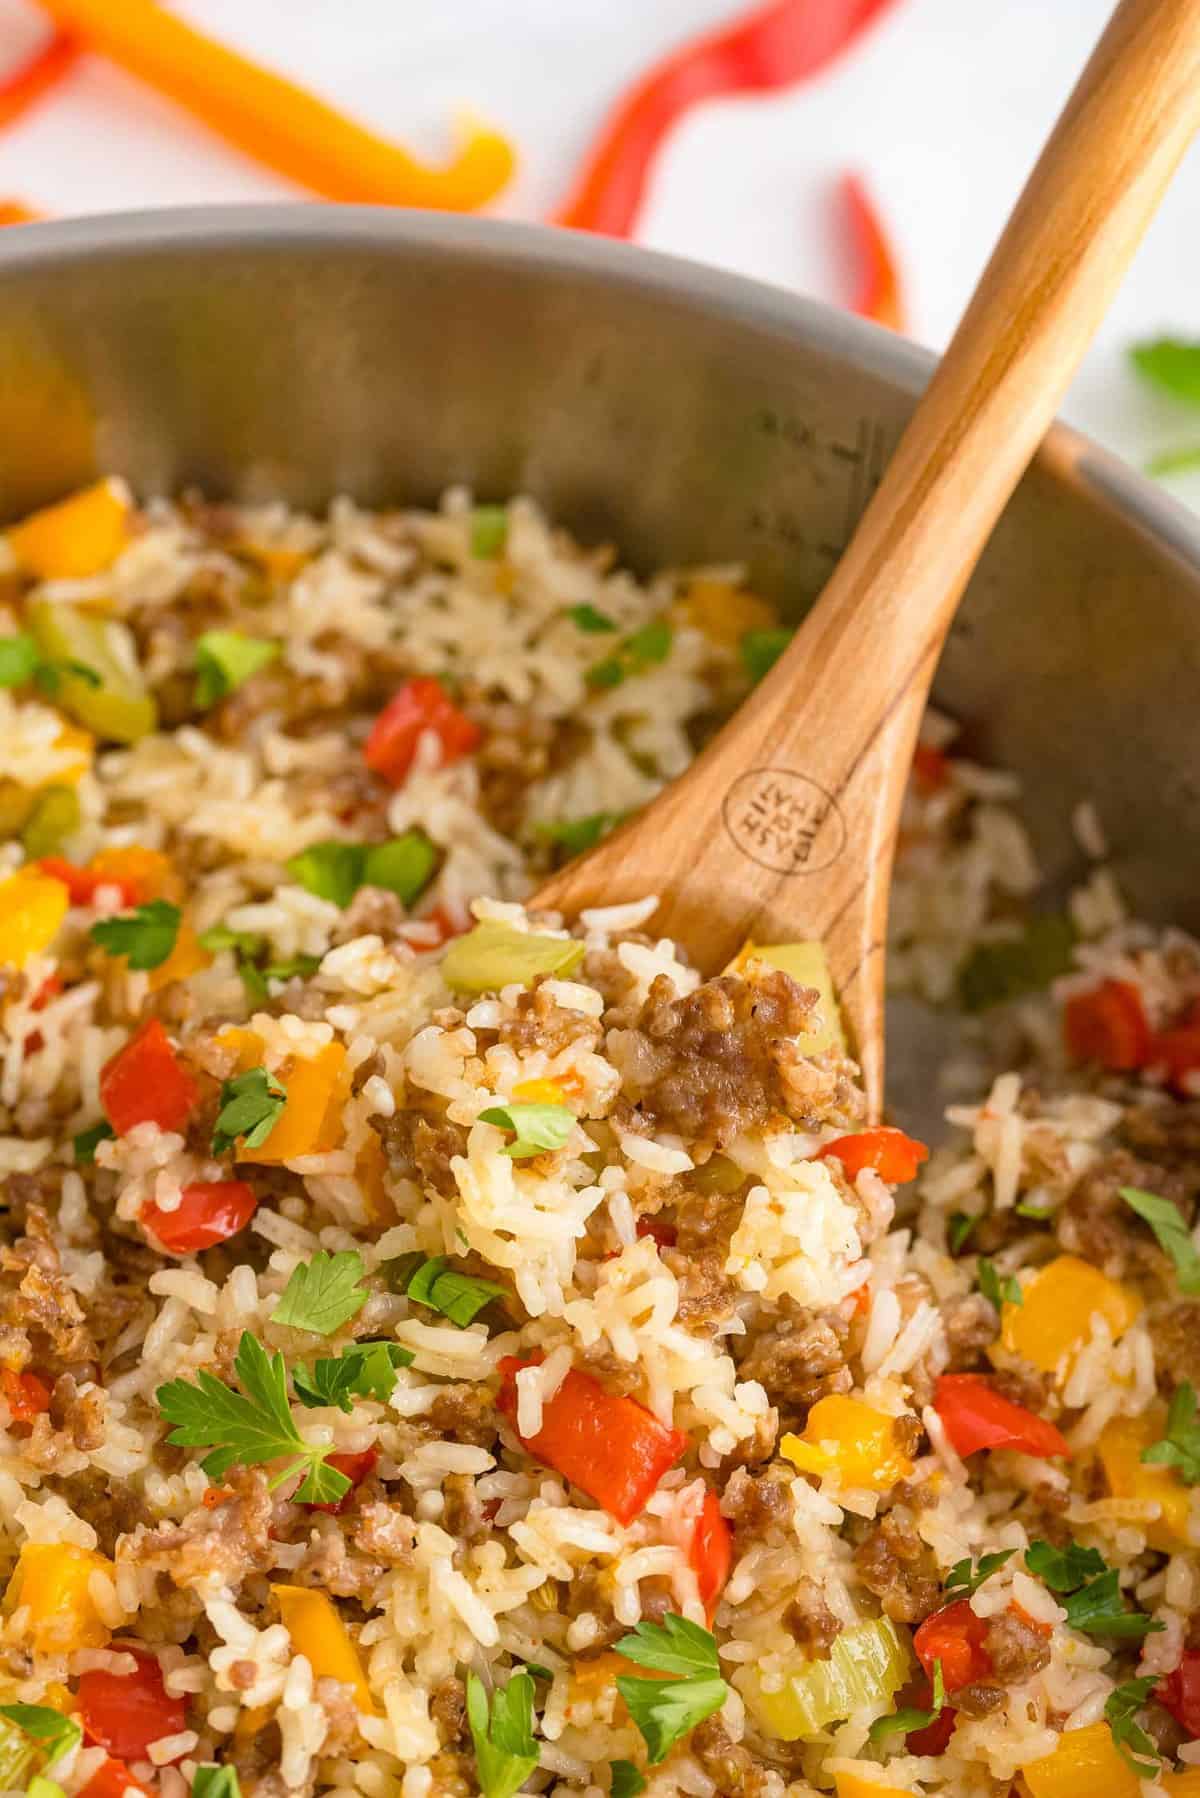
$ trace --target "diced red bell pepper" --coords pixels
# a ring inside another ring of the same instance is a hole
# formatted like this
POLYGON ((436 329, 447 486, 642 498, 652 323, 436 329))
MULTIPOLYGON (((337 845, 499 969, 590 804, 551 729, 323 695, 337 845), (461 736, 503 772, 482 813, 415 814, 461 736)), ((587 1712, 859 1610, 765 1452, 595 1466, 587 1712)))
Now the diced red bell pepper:
POLYGON ((987 1625, 971 1608, 969 1600, 962 1598, 934 1613, 919 1626, 913 1637, 913 1646, 924 1672, 932 1680, 935 1662, 941 1661, 943 1682, 947 1692, 951 1693, 965 1685, 988 1678, 993 1670, 985 1645, 987 1625))
POLYGON ((1010 1448, 1036 1458, 1069 1457, 1072 1450, 1056 1426, 997 1391, 981 1374, 947 1374, 938 1378, 933 1402, 953 1448, 962 1457, 983 1449, 1010 1448))
POLYGON ((638 1219, 635 1228, 635 1233, 638 1238, 652 1238, 660 1248, 670 1248, 676 1246, 677 1236, 676 1228, 670 1224, 652 1217, 643 1217, 638 1219))
POLYGON ((200 1096, 196 1081, 179 1058, 158 1018, 149 1018, 134 1035, 105 1065, 100 1074, 100 1099, 108 1121, 119 1135, 125 1135, 141 1122, 153 1122, 165 1131, 181 1131, 200 1096))
POLYGON ((105 1761, 78 1792, 75 1798, 128 1798, 152 1798, 147 1788, 135 1780, 123 1762, 110 1756, 105 1761))
POLYGON ((373 1446, 362 1451, 330 1454, 327 1458, 327 1464, 347 1477, 352 1482, 340 1499, 332 1502, 306 1504, 305 1508, 335 1516, 341 1515, 350 1508, 358 1488, 374 1469, 378 1460, 378 1452, 373 1446))
POLYGON ((123 876, 73 864, 60 857, 43 857, 38 864, 40 871, 66 885, 72 906, 91 906, 97 893, 102 887, 113 888, 120 892, 122 907, 129 908, 141 902, 141 883, 132 876, 123 876))
MULTIPOLYGON (((57 972, 53 972, 44 979, 32 999, 30 1009, 34 1011, 43 1010, 50 1000, 63 992, 64 986, 62 978, 57 972)), ((40 1030, 35 1030, 25 1037, 24 1052, 31 1055, 39 1052, 44 1045, 44 1038, 40 1030)))
POLYGON ((258 1201, 253 1188, 243 1181, 228 1180, 184 1186, 179 1207, 167 1212, 151 1201, 143 1206, 140 1215, 141 1222, 165 1249, 174 1254, 186 1255, 206 1249, 231 1238, 246 1226, 256 1210, 258 1201))
MULTIPOLYGON (((908 1732, 904 1740, 909 1754, 937 1756, 944 1752, 954 1731, 957 1713, 952 1707, 945 1705, 932 1722, 919 1729, 908 1732)), ((913 1678, 897 1695, 897 1708, 929 1710, 933 1708, 932 1682, 927 1678, 913 1678)))
POLYGON ((1131 1071, 1144 1067, 1151 1060, 1153 1044, 1152 1034, 1137 987, 1127 982, 1107 979, 1094 989, 1074 996, 1066 1002, 1063 1015, 1064 1038, 1068 1054, 1079 1063, 1094 1063, 1111 1072, 1131 1071))
POLYGON ((732 1563, 733 1538, 729 1525, 721 1512, 718 1494, 710 1488, 706 1493, 697 1519, 688 1554, 688 1561, 696 1576, 699 1597, 710 1617, 729 1576, 732 1563))
POLYGON ((1156 1035, 1151 1046, 1150 1063, 1164 1066, 1170 1085, 1186 1096, 1185 1076, 1200 1072, 1200 1000, 1196 1000, 1191 1006, 1181 1023, 1156 1035))
POLYGON ((431 949, 440 948, 447 942, 471 928, 471 920, 469 914, 463 919, 456 915, 447 907, 438 905, 418 921, 424 924, 435 926, 439 934, 437 943, 430 945, 431 949))
MULTIPOLYGON (((584 1491, 621 1524, 629 1525, 641 1512, 667 1470, 683 1455, 689 1443, 685 1433, 662 1424, 649 1410, 630 1398, 611 1395, 592 1377, 572 1369, 543 1410, 543 1427, 533 1438, 520 1437, 523 1448, 584 1491)), ((501 1412, 515 1424, 517 1405, 515 1374, 531 1362, 507 1356, 498 1363, 502 1381, 498 1402, 501 1412)))
POLYGON ((445 766, 462 758, 478 747, 482 734, 478 726, 455 705, 437 679, 422 676, 405 683, 376 718, 362 752, 367 766, 396 788, 402 785, 408 774, 424 731, 435 732, 441 747, 440 765, 445 766))
POLYGON ((920 744, 914 753, 913 774, 918 786, 927 793, 939 790, 946 782, 949 776, 948 758, 943 751, 930 745, 920 744))
POLYGON ((148 1746, 161 1738, 177 1734, 186 1728, 187 1699, 168 1695, 157 1656, 118 1640, 111 1645, 115 1651, 131 1653, 137 1661, 135 1672, 118 1674, 98 1669, 86 1670, 78 1680, 79 1717, 88 1742, 102 1746, 121 1760, 146 1760, 148 1746))
POLYGON ((915 1178, 920 1165, 929 1158, 928 1147, 897 1128, 883 1126, 836 1138, 817 1151, 818 1158, 834 1155, 841 1162, 848 1178, 852 1180, 865 1168, 870 1168, 889 1184, 907 1183, 915 1178))
POLYGON ((1155 1696, 1190 1738, 1200 1738, 1200 1650, 1190 1649, 1185 1651, 1178 1666, 1170 1672, 1155 1692, 1155 1696))
POLYGON ((6 1368, 0 1371, 0 1383, 14 1423, 23 1425, 31 1423, 35 1417, 48 1411, 51 1403, 51 1387, 34 1372, 19 1372, 6 1368))

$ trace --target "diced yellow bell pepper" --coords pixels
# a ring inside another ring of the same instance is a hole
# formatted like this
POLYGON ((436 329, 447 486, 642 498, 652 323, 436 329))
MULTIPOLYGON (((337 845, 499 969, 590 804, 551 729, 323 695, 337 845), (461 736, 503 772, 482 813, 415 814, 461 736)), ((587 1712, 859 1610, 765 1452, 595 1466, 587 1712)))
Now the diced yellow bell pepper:
POLYGON ((1140 1798, 1140 1781, 1113 1743, 1110 1729, 1106 1721, 1064 1733, 1052 1754, 1025 1767, 1023 1776, 1034 1798, 1140 1798))
POLYGON ((139 904, 157 898, 178 898, 182 891, 182 883, 174 872, 170 859, 162 852, 136 845, 102 850, 91 859, 88 872, 136 886, 139 904))
POLYGON ((824 946, 818 941, 809 941, 775 945, 758 945, 748 941, 726 969, 725 973, 741 973, 750 959, 756 959, 791 976, 798 984, 816 989, 819 996, 820 1026, 806 1033, 802 1045, 806 1053, 813 1055, 836 1049, 843 1054, 847 1052, 847 1042, 824 946))
POLYGON ((565 1101, 564 1089, 554 1080, 540 1078, 519 1083, 514 1087, 511 1095, 514 1102, 531 1104, 562 1105, 565 1101))
POLYGON ((1174 1468, 1141 1461, 1142 1451, 1166 1435, 1166 1409, 1158 1403, 1137 1418, 1115 1417, 1102 1431, 1096 1447, 1112 1495, 1117 1498, 1157 1502, 1161 1509, 1161 1518, 1145 1527, 1149 1545, 1168 1554, 1186 1545, 1190 1500, 1188 1492, 1174 1468))
POLYGON ((1192 1767, 1178 1772, 1162 1774, 1160 1782, 1163 1790, 1170 1798, 1200 1798, 1200 1767, 1192 1767))
POLYGON ((836 1798, 913 1798, 910 1789, 894 1787, 857 1774, 839 1771, 835 1776, 836 1798))
POLYGON ((797 1650, 794 1662, 789 1661, 785 1679, 778 1689, 764 1690, 762 1668, 748 1664, 735 1673, 734 1682, 761 1728, 779 1741, 807 1740, 832 1723, 848 1718, 854 1711, 868 1707, 883 1711, 908 1677, 912 1662, 906 1641, 890 1618, 883 1617, 842 1630, 826 1659, 807 1657, 797 1650))
POLYGON ((174 946, 168 958, 149 974, 148 987, 150 992, 156 992, 172 982, 184 980, 212 964, 213 956, 202 947, 190 919, 185 915, 181 921, 174 946))
POLYGON ((273 1585, 271 1589, 279 1605, 282 1621, 290 1636, 295 1650, 306 1657, 316 1678, 328 1677, 351 1686, 359 1710, 374 1715, 376 1710, 358 1653, 334 1604, 327 1594, 319 1590, 288 1585, 273 1585))
POLYGON ((35 1651, 41 1654, 68 1654, 80 1649, 99 1647, 108 1641, 110 1632, 102 1620, 88 1590, 93 1571, 113 1575, 113 1564, 100 1554, 69 1543, 26 1543, 21 1551, 5 1595, 5 1607, 9 1612, 28 1607, 28 1630, 35 1651))
POLYGON ((780 1442, 780 1453, 800 1470, 822 1476, 836 1473, 844 1486, 879 1491, 888 1489, 912 1471, 912 1461, 897 1444, 894 1418, 854 1398, 833 1395, 820 1399, 809 1411, 803 1435, 786 1434, 780 1442))
MULTIPOLYGON (((335 1042, 326 1045, 311 1057, 294 1057, 276 1076, 288 1095, 286 1105, 265 1142, 254 1148, 238 1147, 236 1160, 273 1166, 306 1155, 324 1153, 337 1146, 342 1132, 341 1114, 347 1094, 345 1046, 335 1042)), ((238 1073, 263 1064, 263 1041, 251 1030, 233 1028, 222 1031, 217 1041, 236 1052, 238 1073)))
POLYGON ((1116 1339, 1133 1324, 1142 1306, 1137 1295, 1076 1256, 1061 1255, 1044 1267, 1024 1286, 1021 1304, 1005 1303, 1002 1309, 1002 1340, 1005 1350, 1023 1357, 1043 1372, 1053 1373, 1062 1366, 1068 1372, 1071 1356, 1087 1343, 1096 1314, 1104 1318, 1116 1339))
POLYGON ((33 514, 6 532, 10 547, 23 569, 43 580, 85 578, 109 568, 128 540, 132 501, 123 481, 109 477, 33 514))
POLYGON ((69 895, 64 883, 43 874, 33 867, 22 869, 0 884, 0 966, 22 967, 30 956, 45 950, 53 941, 69 908, 69 895))
POLYGON ((677 603, 677 614, 681 621, 700 631, 714 644, 734 650, 748 631, 770 629, 779 623, 775 610, 758 596, 728 580, 715 577, 700 576, 690 581, 677 603))

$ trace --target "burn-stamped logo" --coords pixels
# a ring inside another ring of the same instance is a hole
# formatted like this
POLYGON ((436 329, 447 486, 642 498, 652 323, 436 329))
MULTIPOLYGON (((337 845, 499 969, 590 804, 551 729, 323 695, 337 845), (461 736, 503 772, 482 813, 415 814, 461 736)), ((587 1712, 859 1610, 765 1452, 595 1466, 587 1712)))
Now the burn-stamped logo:
POLYGON ((744 774, 732 785, 722 807, 724 823, 736 846, 761 865, 783 875, 811 874, 830 866, 845 846, 847 829, 834 798, 810 778, 787 769, 759 769, 744 774))

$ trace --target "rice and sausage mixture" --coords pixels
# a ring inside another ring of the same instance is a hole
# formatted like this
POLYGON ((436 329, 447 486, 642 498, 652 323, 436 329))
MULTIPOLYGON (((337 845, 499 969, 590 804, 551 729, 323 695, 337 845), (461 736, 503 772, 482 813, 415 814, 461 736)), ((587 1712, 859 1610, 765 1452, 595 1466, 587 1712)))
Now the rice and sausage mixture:
POLYGON ((869 1129, 839 1031, 808 951, 769 949, 706 981, 654 929, 654 900, 563 921, 522 908, 541 870, 588 844, 679 770, 787 639, 733 568, 664 574, 646 585, 551 529, 530 504, 367 515, 343 500, 323 519, 186 501, 139 508, 108 482, 8 533, 0 581, 0 1787, 39 1798, 340 1793, 346 1798, 511 1798, 512 1793, 873 1798, 904 1792, 1071 1798, 1200 1792, 1200 1253, 1200 952, 1190 939, 1126 921, 1091 811, 1077 822, 1096 865, 1063 918, 1026 917, 1036 874, 1006 780, 955 757, 945 721, 932 719, 915 767, 896 902, 896 979, 974 1017, 973 1068, 1003 1060, 985 1100, 951 1107, 955 1141, 932 1155, 898 1129, 869 1129))

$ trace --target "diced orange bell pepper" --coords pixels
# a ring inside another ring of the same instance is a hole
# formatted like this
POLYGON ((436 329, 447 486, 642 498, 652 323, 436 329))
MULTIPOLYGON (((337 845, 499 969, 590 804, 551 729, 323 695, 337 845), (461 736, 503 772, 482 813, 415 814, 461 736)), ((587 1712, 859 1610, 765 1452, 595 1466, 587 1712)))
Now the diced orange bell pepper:
POLYGON ((396 1220, 396 1212, 387 1191, 385 1180, 386 1158, 378 1135, 372 1131, 365 1139, 358 1153, 355 1166, 355 1175, 363 1195, 368 1213, 372 1221, 379 1224, 390 1224, 396 1220))
POLYGON ((142 904, 157 898, 177 899, 182 893, 182 884, 168 856, 159 851, 136 845, 100 850, 88 865, 88 872, 103 882, 111 882, 132 893, 131 903, 142 904))
POLYGON ((836 1472, 844 1486, 879 1491, 888 1489, 912 1471, 912 1461, 900 1448, 896 1439, 894 1418, 850 1397, 833 1395, 820 1399, 809 1411, 803 1435, 787 1434, 781 1440, 780 1453, 800 1470, 820 1476, 836 1472))
POLYGON ((202 947, 190 919, 185 915, 181 921, 174 946, 168 958, 149 973, 148 988, 151 993, 157 992, 172 982, 185 980, 195 973, 210 966, 213 959, 212 955, 202 947))
POLYGON ((1161 1508, 1161 1518, 1145 1527, 1149 1545, 1168 1554, 1186 1545, 1190 1504, 1189 1495, 1177 1472, 1171 1467, 1141 1461, 1142 1452, 1166 1434, 1166 1409, 1158 1403, 1138 1418, 1116 1417, 1106 1425, 1097 1442, 1097 1452, 1112 1495, 1117 1498, 1156 1502, 1161 1508))
POLYGON ((1177 1772, 1163 1774, 1160 1779, 1161 1786, 1168 1798, 1200 1798, 1200 1767, 1191 1767, 1177 1772))
POLYGON ((236 1160, 274 1166, 303 1156, 328 1152, 338 1145, 342 1131, 341 1114, 348 1088, 345 1076, 346 1049, 341 1043, 326 1044, 313 1057, 296 1057, 278 1070, 278 1079, 287 1092, 287 1103, 265 1142, 254 1148, 239 1147, 236 1160))
POLYGON ((55 938, 69 907, 69 895, 62 883, 31 867, 22 869, 0 884, 0 966, 22 967, 31 956, 48 948, 55 938))
POLYGON ((514 1102, 532 1104, 561 1105, 566 1101, 563 1087, 555 1081, 548 1079, 533 1079, 516 1084, 511 1095, 514 1102))
POLYGON ((839 1771, 835 1776, 836 1798, 913 1798, 908 1788, 900 1788, 852 1773, 839 1771))
POLYGON ((102 1555, 70 1543, 26 1543, 21 1551, 5 1595, 4 1606, 10 1612, 26 1607, 28 1611, 28 1633, 37 1654, 70 1654, 80 1649, 100 1647, 108 1641, 110 1632, 102 1620, 88 1589, 93 1571, 113 1575, 113 1564, 102 1555))
POLYGON ((688 583, 675 608, 682 621, 703 633, 713 644, 733 650, 748 631, 771 629, 780 622, 773 608, 755 594, 727 580, 700 575, 688 583))
POLYGON ((1044 1266, 1024 1288, 1021 1304, 1005 1303, 1002 1309, 1002 1340, 1004 1348, 1023 1357, 1043 1372, 1053 1373, 1089 1340, 1094 1315, 1103 1316, 1116 1339, 1132 1325, 1142 1308, 1138 1296, 1078 1257, 1064 1254, 1044 1266))
POLYGON ((129 492, 122 481, 109 477, 33 514, 7 531, 9 545, 23 569, 43 580, 85 578, 107 570, 127 543, 132 506, 129 492))
POLYGON ((1109 1724, 1101 1721, 1061 1735, 1053 1754, 1024 1767, 1023 1776, 1034 1798, 1096 1798, 1097 1793, 1106 1798, 1140 1798, 1140 1781, 1113 1742, 1109 1724))
POLYGON ((375 1715, 376 1710, 358 1652, 334 1603, 326 1593, 318 1589, 274 1584, 271 1589, 278 1603, 282 1620, 296 1650, 307 1658, 316 1678, 331 1678, 351 1686, 359 1711, 375 1715))

